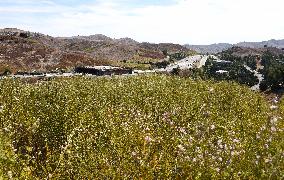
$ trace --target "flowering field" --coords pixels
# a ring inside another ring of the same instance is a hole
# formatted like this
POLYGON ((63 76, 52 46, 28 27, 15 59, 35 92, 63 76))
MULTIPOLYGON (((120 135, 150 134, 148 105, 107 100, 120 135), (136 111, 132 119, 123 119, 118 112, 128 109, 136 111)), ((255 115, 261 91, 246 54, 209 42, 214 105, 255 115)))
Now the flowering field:
MULTIPOLYGON (((222 82, 218 83, 165 76, 150 76, 102 78, 87 78, 81 77, 60 79, 32 84, 27 84, 14 80, 5 79, 0 82, 0 177, 7 178, 34 179, 105 179, 109 178, 122 179, 258 179, 284 179, 283 131, 284 125, 280 115, 281 108, 271 110, 269 103, 260 95, 243 86, 231 83, 222 82)), ((282 109, 284 113, 284 101, 282 109)))

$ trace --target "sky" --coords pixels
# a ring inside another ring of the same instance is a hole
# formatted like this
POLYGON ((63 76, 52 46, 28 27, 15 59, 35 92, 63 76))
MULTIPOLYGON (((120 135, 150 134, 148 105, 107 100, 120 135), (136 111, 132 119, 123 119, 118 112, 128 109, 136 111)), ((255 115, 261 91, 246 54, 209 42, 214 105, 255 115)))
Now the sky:
POLYGON ((0 28, 12 27, 35 32, 39 32, 53 36, 71 36, 84 35, 103 34, 113 38, 129 37, 140 42, 148 42, 159 43, 164 42, 186 44, 235 43, 245 41, 262 41, 272 39, 284 39, 284 25, 283 21, 284 15, 284 0, 0 0, 0 28))

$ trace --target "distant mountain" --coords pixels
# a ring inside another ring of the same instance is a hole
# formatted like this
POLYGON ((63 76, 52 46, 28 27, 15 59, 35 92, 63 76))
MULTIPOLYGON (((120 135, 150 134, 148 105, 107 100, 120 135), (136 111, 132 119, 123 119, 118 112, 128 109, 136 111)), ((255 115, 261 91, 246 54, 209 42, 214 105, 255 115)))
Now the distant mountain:
POLYGON ((258 42, 242 42, 235 44, 221 43, 217 44, 205 45, 185 45, 185 47, 189 48, 198 52, 199 53, 201 53, 206 54, 204 53, 214 54, 226 50, 235 46, 239 47, 258 48, 262 48, 265 46, 269 47, 273 47, 281 49, 284 48, 284 39, 282 40, 277 40, 271 39, 273 40, 258 42))
POLYGON ((207 53, 212 54, 223 51, 224 50, 226 50, 234 46, 232 44, 224 43, 219 43, 219 44, 203 45, 185 45, 185 47, 186 47, 193 50, 197 51, 199 53, 205 53, 203 54, 207 53))
POLYGON ((235 46, 233 47, 218 53, 216 54, 220 57, 225 57, 229 55, 230 56, 237 57, 241 57, 243 58, 247 56, 262 56, 265 52, 269 51, 272 54, 276 56, 282 55, 284 54, 284 50, 274 47, 263 47, 259 48, 243 47, 235 46))
POLYGON ((280 48, 280 49, 284 48, 284 39, 282 40, 277 40, 273 39, 271 40, 259 42, 241 42, 234 45, 237 46, 243 47, 258 48, 263 48, 264 46, 273 47, 280 48))

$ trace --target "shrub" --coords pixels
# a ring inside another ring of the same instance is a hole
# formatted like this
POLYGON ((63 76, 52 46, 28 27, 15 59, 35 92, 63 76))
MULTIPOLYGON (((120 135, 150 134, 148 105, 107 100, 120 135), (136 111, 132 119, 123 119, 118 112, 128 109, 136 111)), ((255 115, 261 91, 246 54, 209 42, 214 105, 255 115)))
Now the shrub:
POLYGON ((35 84, 25 84, 15 80, 8 79, 0 81, 0 175, 5 178, 34 179, 102 179, 106 178, 123 179, 139 178, 148 179, 188 178, 193 179, 269 179, 283 178, 283 140, 280 135, 283 131, 281 121, 275 122, 270 119, 277 112, 272 112, 264 98, 245 87, 233 83, 202 81, 166 76, 140 76, 123 78, 86 78, 82 77, 58 79, 47 82, 42 82, 35 84))
POLYGON ((262 64, 264 67, 265 68, 261 71, 264 76, 265 81, 262 82, 264 88, 265 87, 273 91, 277 91, 283 88, 284 88, 284 59, 283 55, 277 56, 272 54, 272 53, 268 51, 264 53, 262 57, 262 64))
POLYGON ((180 71, 181 71, 180 67, 176 67, 178 68, 173 68, 171 72, 169 72, 173 75, 179 75, 180 71))
POLYGON ((0 67, 0 70, 1 76, 6 76, 12 74, 12 70, 8 67, 0 67))

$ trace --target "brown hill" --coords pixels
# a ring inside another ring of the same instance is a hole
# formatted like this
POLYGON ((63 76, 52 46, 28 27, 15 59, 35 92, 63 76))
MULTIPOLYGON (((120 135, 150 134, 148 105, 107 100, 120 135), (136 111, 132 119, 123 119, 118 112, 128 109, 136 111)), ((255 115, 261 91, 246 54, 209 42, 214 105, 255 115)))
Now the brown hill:
POLYGON ((65 38, 61 37, 56 38, 46 35, 21 30, 12 28, 0 29, 0 60, 1 64, 0 69, 0 73, 7 69, 13 70, 11 72, 22 71, 49 71, 57 68, 64 69, 71 69, 77 66, 88 65, 88 66, 97 65, 107 65, 119 62, 131 60, 132 61, 153 61, 162 59, 166 57, 165 52, 170 53, 183 52, 188 53, 192 53, 191 49, 186 48, 181 45, 175 44, 162 44, 140 43, 129 38, 113 39, 103 35, 81 36, 65 38))
POLYGON ((64 42, 59 39, 37 33, 33 33, 16 29, 4 29, 0 31, 0 60, 1 64, 0 69, 2 72, 6 69, 10 69, 12 72, 21 71, 48 71, 53 70, 57 68, 62 68, 67 69, 79 65, 83 64, 90 65, 103 63, 97 59, 84 52, 76 52, 68 51, 64 49, 64 42))

